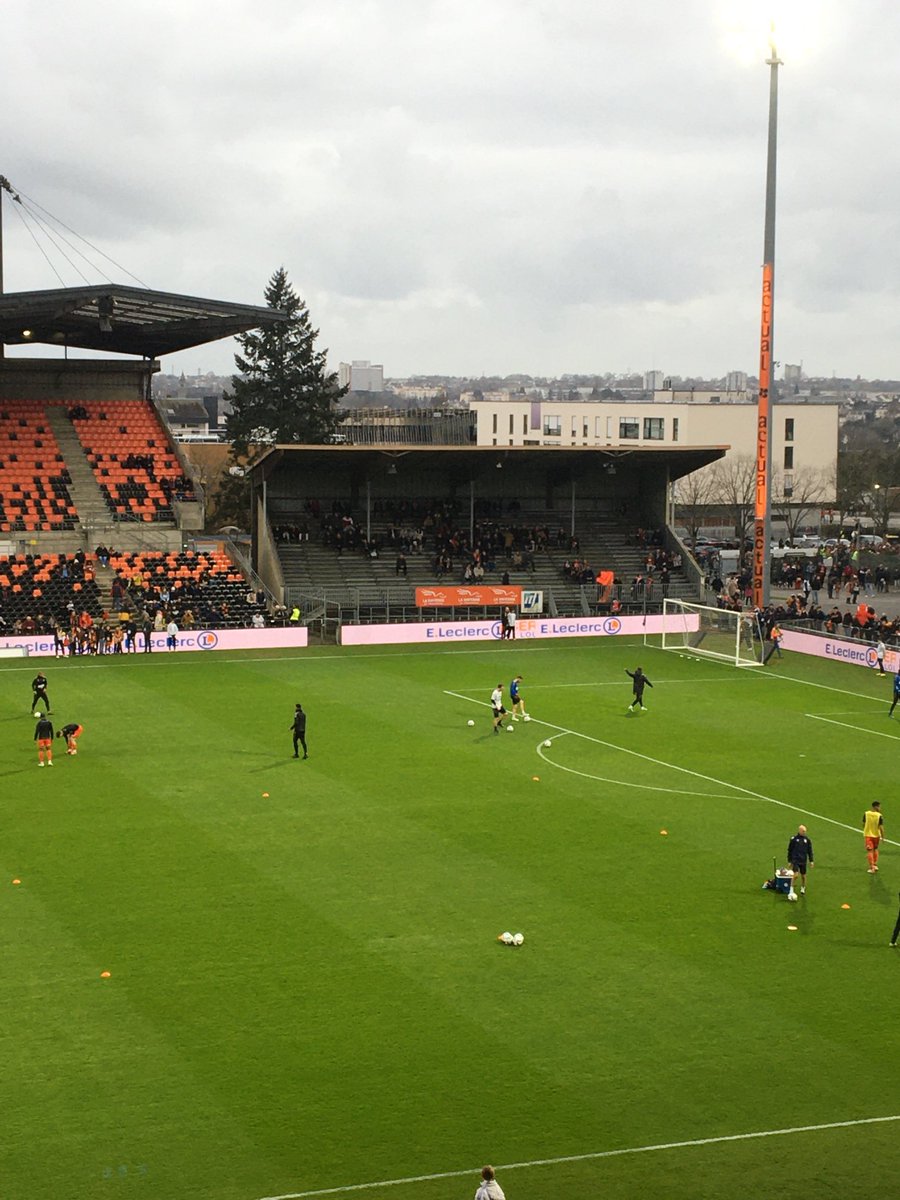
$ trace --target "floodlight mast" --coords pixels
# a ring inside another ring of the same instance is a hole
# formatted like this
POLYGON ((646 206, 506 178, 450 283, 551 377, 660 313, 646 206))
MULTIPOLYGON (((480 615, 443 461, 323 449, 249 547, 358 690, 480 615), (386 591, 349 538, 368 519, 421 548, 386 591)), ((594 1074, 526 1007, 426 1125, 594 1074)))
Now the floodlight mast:
POLYGON ((752 595, 755 608, 763 608, 769 603, 771 551, 772 403, 773 383, 775 226, 776 197, 778 77, 778 68, 782 64, 775 47, 773 26, 770 38, 770 54, 766 61, 770 69, 769 107, 763 269, 760 340, 760 351, 753 558, 752 595))

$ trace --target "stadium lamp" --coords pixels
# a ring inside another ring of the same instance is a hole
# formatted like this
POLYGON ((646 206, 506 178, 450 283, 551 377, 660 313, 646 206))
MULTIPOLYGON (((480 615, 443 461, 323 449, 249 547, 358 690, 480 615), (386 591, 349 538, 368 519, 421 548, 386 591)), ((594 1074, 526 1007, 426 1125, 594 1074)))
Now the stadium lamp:
POLYGON ((29 329, 25 329, 21 331, 21 336, 25 339, 30 339, 32 336, 32 331, 29 329))

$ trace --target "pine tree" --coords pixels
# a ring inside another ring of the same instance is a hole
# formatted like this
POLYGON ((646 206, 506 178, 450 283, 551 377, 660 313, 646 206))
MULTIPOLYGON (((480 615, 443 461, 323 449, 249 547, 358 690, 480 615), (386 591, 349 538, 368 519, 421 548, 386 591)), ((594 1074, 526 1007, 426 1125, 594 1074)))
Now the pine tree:
POLYGON ((333 432, 336 424, 336 403, 348 390, 338 386, 336 374, 327 372, 325 350, 317 350, 315 344, 319 331, 312 327, 307 307, 294 291, 283 268, 278 268, 264 290, 267 306, 286 312, 287 320, 241 335, 237 339, 242 351, 234 356, 239 373, 233 377, 232 412, 226 419, 226 429, 233 448, 233 455, 244 459, 256 449, 279 443, 324 444, 333 432))

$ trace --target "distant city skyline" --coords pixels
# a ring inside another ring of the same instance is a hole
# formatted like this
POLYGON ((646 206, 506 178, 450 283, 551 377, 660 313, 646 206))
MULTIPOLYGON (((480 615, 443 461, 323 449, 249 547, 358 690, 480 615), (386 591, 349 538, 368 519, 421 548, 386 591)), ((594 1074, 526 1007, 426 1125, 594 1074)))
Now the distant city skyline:
MULTIPOLYGON (((8 121, 0 170, 33 205, 29 216, 5 206, 5 288, 11 292, 103 281, 100 270, 165 291, 257 304, 279 265, 307 304, 331 365, 369 358, 391 376, 588 373, 597 362, 620 374, 653 371, 712 378, 757 371, 768 87, 765 37, 738 45, 738 5, 724 0, 645 0, 629 7, 607 0, 573 0, 555 8, 534 0, 332 1, 328 7, 234 0, 227 10, 163 0, 137 7, 44 0, 5 13, 6 44, 41 51, 8 54, 0 86, 8 121), (37 217, 52 212, 121 268, 63 234, 52 245, 37 217)), ((774 354, 818 377, 899 375, 900 255, 896 213, 899 120, 894 49, 900 39, 900 7, 895 0, 786 0, 781 7, 806 15, 803 45, 782 24, 774 354)), ((165 359, 165 370, 231 372, 233 346, 224 342, 165 359)))

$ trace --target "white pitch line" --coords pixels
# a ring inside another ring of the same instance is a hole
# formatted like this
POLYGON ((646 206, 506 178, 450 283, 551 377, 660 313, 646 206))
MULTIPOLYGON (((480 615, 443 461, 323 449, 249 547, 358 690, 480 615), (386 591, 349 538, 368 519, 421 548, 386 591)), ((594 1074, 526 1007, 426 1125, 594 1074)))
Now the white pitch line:
POLYGON ((729 800, 739 799, 736 796, 697 792, 620 780, 580 771, 550 759, 544 752, 543 747, 539 746, 537 750, 539 757, 550 767, 590 780, 614 785, 620 787, 651 791, 672 795, 698 797, 708 799, 718 799, 729 800))
MULTIPOLYGON (((510 1171, 580 1162, 595 1161, 611 1158, 769 1138, 896 1122, 900 1120, 900 1114, 810 1125, 748 1132, 736 1134, 631 1147, 497 1165, 496 1171, 510 1171)), ((310 1200, 314 1198, 448 1179, 475 1176, 477 1167, 388 1180, 377 1181, 290 1193, 263 1198, 263 1200, 310 1200)))
MULTIPOLYGON (((744 795, 787 809, 852 832, 857 834, 861 831, 855 827, 799 806, 754 791, 739 785, 661 760, 626 747, 533 717, 532 721, 561 733, 569 734, 656 765, 703 780, 721 787, 728 787, 744 795)), ((483 707, 488 707, 487 703, 446 689, 444 693, 483 707)), ((891 839, 883 838, 885 844, 900 845, 891 839)))
POLYGON ((877 730, 868 729, 864 727, 851 724, 843 721, 835 720, 826 716, 822 716, 815 714, 808 713, 803 714, 809 718, 846 728, 855 732, 859 732, 883 737, 889 740, 900 741, 900 737, 877 730))

